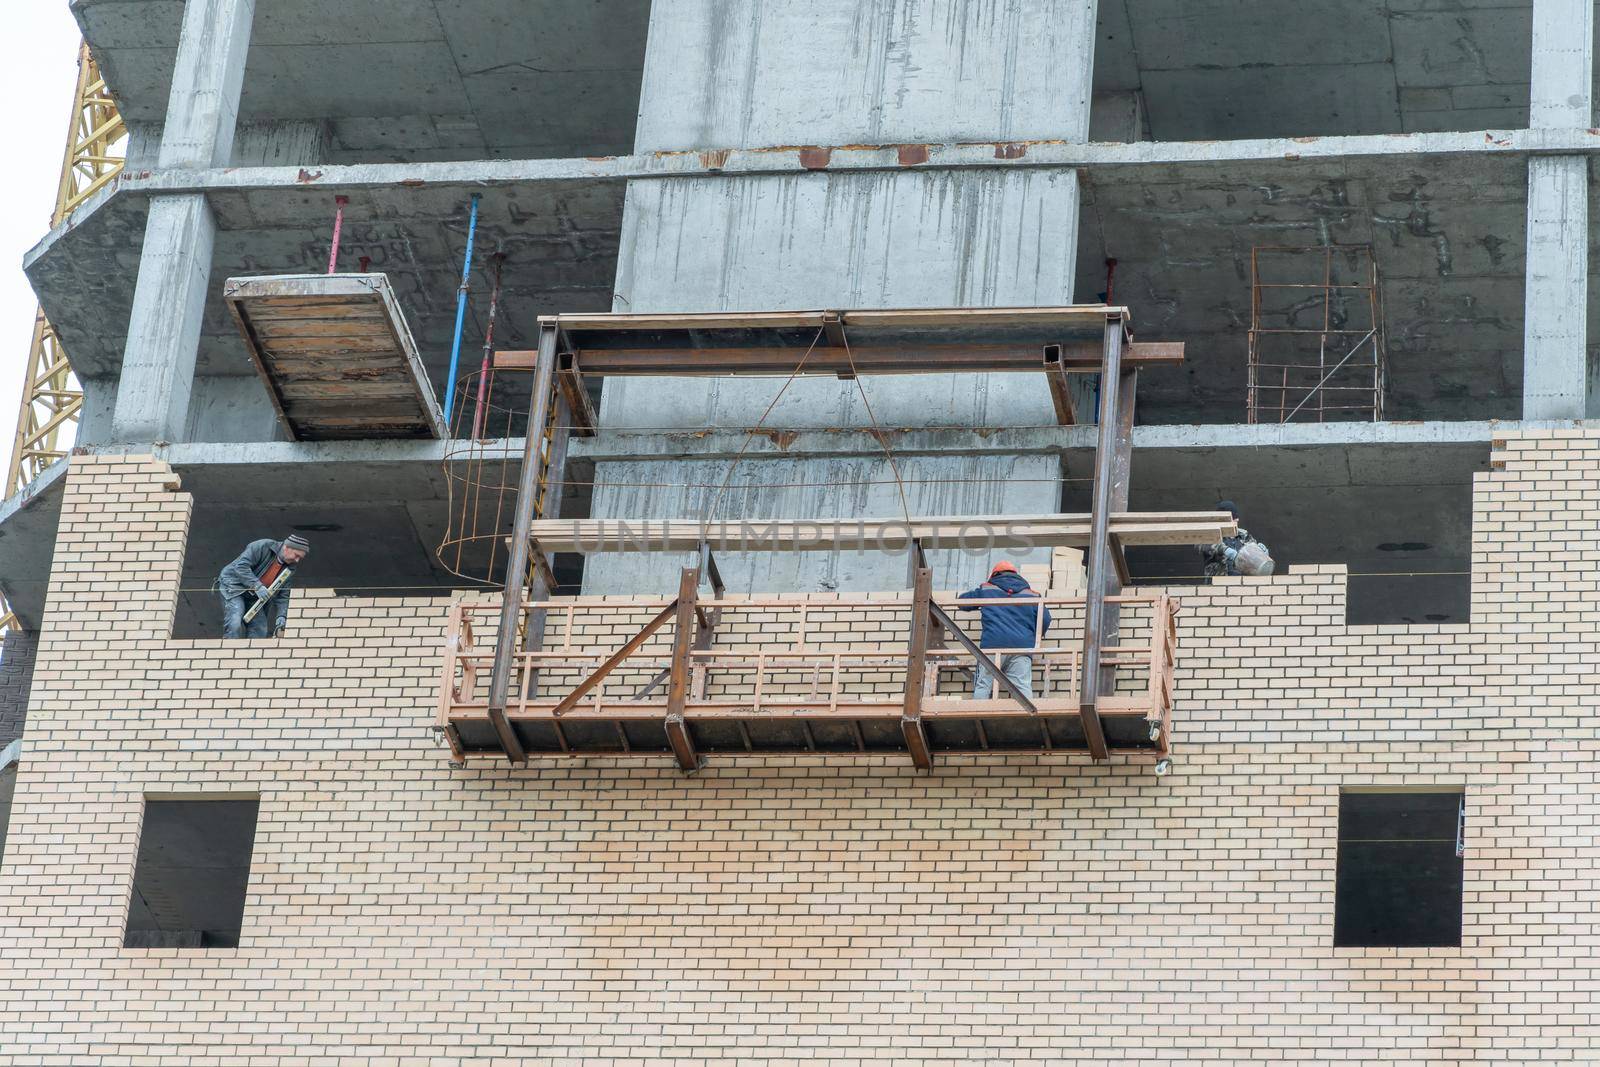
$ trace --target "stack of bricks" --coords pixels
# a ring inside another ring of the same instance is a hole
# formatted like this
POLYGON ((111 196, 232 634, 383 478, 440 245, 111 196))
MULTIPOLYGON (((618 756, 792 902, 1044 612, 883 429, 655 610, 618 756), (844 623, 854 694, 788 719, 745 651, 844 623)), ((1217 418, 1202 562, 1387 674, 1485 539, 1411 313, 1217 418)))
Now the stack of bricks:
POLYGON ((1599 1041, 1592 962, 1600 956, 1595 650, 1600 436, 1572 431, 1507 439, 1476 488, 1472 622, 1458 625, 1347 626, 1342 567, 1314 567, 1182 591, 1174 773, 1157 779, 1146 764, 1060 753, 947 756, 926 776, 899 757, 721 757, 691 778, 660 762, 613 759, 452 768, 431 734, 447 600, 301 600, 292 639, 263 645, 169 638, 189 504, 160 463, 131 457, 73 459, 0 888, 0 1064, 537 1064, 784 1063, 1589 1062, 1599 1041), (1462 945, 1422 949, 1332 947, 1338 799, 1341 786, 1465 787, 1467 817, 1462 945), (261 796, 241 944, 234 951, 121 948, 145 794, 261 796))

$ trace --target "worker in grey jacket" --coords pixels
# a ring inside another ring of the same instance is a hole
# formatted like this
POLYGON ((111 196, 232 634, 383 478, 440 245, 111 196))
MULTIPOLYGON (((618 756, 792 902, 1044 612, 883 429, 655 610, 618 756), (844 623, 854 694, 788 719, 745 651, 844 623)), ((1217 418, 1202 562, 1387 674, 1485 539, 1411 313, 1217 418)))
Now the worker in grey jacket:
POLYGON ((286 631, 290 591, 287 578, 274 590, 268 589, 284 570, 292 571, 309 553, 309 541, 298 535, 292 534, 282 541, 264 539, 251 542, 238 557, 222 570, 215 585, 222 601, 224 637, 229 639, 278 637, 286 631), (267 601, 262 609, 247 624, 243 618, 258 601, 267 601))

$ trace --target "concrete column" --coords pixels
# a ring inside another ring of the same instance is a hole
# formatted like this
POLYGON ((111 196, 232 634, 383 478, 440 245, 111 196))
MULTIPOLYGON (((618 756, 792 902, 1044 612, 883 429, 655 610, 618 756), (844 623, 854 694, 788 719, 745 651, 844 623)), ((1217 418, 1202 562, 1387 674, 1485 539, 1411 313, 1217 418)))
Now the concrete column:
MULTIPOLYGON (((205 306, 216 226, 204 195, 181 194, 151 200, 112 427, 113 439, 126 443, 181 440, 187 418, 205 306)), ((227 165, 232 154, 244 70, 254 13, 254 0, 187 0, 159 157, 162 168, 201 168, 227 165)))
POLYGON ((237 124, 240 96, 253 23, 255 0, 187 0, 158 161, 162 168, 224 167, 230 162, 237 124))
POLYGON ((1584 418, 1587 410, 1588 164, 1586 157, 1538 157, 1529 159, 1523 389, 1523 419, 1584 418))
MULTIPOLYGON (((1588 162, 1586 157, 1540 157, 1529 159, 1523 395, 1524 419, 1582 418, 1596 408, 1590 399, 1587 335, 1588 241, 1588 162)), ((1591 126, 1594 0, 1534 0, 1529 125, 1534 128, 1591 126)))
POLYGON ((1587 128, 1591 126, 1594 0, 1533 0, 1531 87, 1530 91, 1530 128, 1571 127, 1587 128))
POLYGON ((215 220, 203 193, 157 197, 151 200, 112 427, 113 439, 120 443, 181 442, 189 410, 215 237, 215 220))
MULTIPOLYGON (((1095 25, 1095 0, 811 0, 654 0, 636 152, 777 146, 1083 140, 1088 133, 1095 25)), ((932 170, 911 166, 891 172, 708 177, 629 184, 614 307, 634 312, 876 307, 1047 305, 1072 302, 1079 202, 1078 174, 1070 169, 932 170)), ((823 461, 746 460, 735 483, 763 488, 726 494, 719 517, 897 517, 902 508, 888 463, 877 450, 823 461)), ((863 379, 876 420, 885 427, 1017 425, 1055 421, 1049 395, 1035 375, 941 375, 863 379)), ((902 460, 912 514, 1014 514, 1058 511, 1058 461, 975 449, 973 455, 902 460)), ((685 380, 606 383, 600 419, 612 428, 751 426, 782 382, 685 380)), ((767 554, 721 562, 732 589, 864 589, 900 587, 906 574, 904 557, 767 554)), ((598 463, 597 482, 663 483, 659 489, 596 490, 595 516, 699 517, 707 497, 674 486, 720 481, 728 466, 720 460, 699 462, 626 461, 598 463)), ((857 383, 807 379, 794 383, 767 421, 770 426, 845 427, 870 425, 857 383)), ((644 557, 591 557, 584 579, 586 592, 667 588, 677 562, 644 557)), ((984 570, 985 560, 935 560, 943 588, 984 570)))

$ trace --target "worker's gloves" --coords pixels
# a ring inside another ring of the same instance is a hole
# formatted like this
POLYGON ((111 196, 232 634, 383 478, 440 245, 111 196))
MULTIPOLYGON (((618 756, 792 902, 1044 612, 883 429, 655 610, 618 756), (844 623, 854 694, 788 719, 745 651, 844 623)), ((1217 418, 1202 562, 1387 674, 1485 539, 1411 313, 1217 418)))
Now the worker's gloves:
POLYGON ((268 588, 263 584, 258 582, 254 590, 255 595, 260 599, 264 600, 269 598, 270 594, 268 588))
POLYGON ((285 636, 287 629, 287 624, 286 620, 278 620, 274 626, 273 635, 276 638, 285 636))

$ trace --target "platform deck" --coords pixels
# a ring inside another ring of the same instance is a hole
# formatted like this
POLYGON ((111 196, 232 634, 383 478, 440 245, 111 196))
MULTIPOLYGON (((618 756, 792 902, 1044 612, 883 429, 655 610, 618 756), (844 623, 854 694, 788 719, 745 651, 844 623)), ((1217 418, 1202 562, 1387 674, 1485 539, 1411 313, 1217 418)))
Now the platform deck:
POLYGON ((228 279, 224 294, 255 366, 284 425, 295 441, 386 438, 445 438, 445 425, 411 333, 385 274, 335 274, 331 275, 294 275, 228 279))

